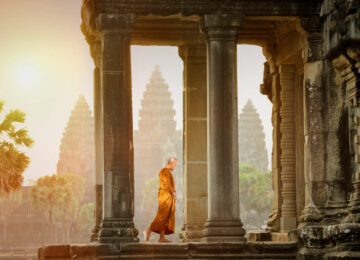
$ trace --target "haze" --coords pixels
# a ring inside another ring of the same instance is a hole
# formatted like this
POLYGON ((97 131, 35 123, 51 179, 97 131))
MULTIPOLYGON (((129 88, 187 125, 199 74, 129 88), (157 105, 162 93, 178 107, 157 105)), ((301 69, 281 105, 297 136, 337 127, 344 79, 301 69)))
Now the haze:
MULTIPOLYGON (((93 90, 92 73, 94 65, 89 53, 89 48, 80 30, 81 19, 80 14, 81 0, 75 0, 2 0, 0 12, 1 21, 0 28, 1 41, 0 46, 0 99, 6 101, 6 110, 18 108, 24 111, 27 116, 26 126, 29 130, 31 137, 35 140, 35 144, 27 153, 31 159, 31 163, 24 175, 26 185, 41 176, 55 173, 61 137, 71 111, 79 95, 83 94, 93 110, 93 90)), ((182 128, 182 62, 175 47, 150 47, 132 46, 132 66, 134 129, 137 129, 138 113, 140 103, 145 86, 155 65, 159 65, 163 75, 169 86, 175 103, 177 128, 182 128)), ((238 82, 239 88, 238 97, 239 112, 248 99, 251 98, 259 113, 264 126, 267 150, 270 158, 272 144, 271 105, 266 96, 260 95, 259 86, 262 82, 263 66, 265 59, 259 47, 254 46, 238 45, 238 82)))

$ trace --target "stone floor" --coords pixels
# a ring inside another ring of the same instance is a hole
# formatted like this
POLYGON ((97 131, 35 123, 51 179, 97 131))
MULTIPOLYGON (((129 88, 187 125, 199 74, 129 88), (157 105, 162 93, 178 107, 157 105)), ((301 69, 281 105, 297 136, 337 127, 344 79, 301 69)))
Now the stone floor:
POLYGON ((26 248, 22 249, 1 249, 0 252, 0 260, 34 260, 38 259, 37 252, 37 248, 26 248))
POLYGON ((44 246, 38 250, 38 256, 40 260, 48 259, 57 260, 65 260, 76 259, 80 260, 111 259, 201 259, 205 260, 210 259, 296 259, 297 244, 293 242, 225 242, 223 243, 179 243, 163 244, 155 243, 143 244, 145 243, 131 244, 111 245, 90 243, 92 244, 51 245, 44 246))

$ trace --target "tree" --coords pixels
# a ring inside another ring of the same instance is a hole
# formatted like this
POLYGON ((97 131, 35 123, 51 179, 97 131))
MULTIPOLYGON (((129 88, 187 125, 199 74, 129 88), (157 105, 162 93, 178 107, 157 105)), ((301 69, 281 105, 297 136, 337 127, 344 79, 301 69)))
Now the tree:
MULTIPOLYGON (((28 135, 28 131, 24 128, 16 129, 16 123, 25 123, 25 113, 17 109, 15 110, 10 110, 5 116, 3 120, 0 124, 0 197, 3 197, 13 191, 19 190, 23 182, 23 173, 29 164, 30 160, 21 149, 31 147, 33 140, 28 135)), ((4 101, 0 101, 0 113, 4 112, 4 101)))
MULTIPOLYGON (((71 223, 76 216, 78 207, 78 201, 77 201, 75 189, 82 190, 83 186, 76 187, 76 183, 84 183, 79 180, 80 176, 75 178, 74 175, 60 175, 54 174, 52 175, 39 178, 31 190, 30 195, 33 206, 37 209, 47 212, 50 237, 52 243, 54 240, 55 223, 64 223, 68 225, 71 223)), ((67 231, 66 240, 69 240, 69 235, 67 231)))
POLYGON ((153 209, 156 209, 158 205, 158 192, 157 192, 159 188, 159 179, 158 177, 154 177, 150 179, 148 179, 145 183, 144 188, 142 192, 143 199, 142 200, 142 209, 146 212, 151 212, 155 210, 153 209))
POLYGON ((80 233, 86 233, 87 237, 89 237, 91 233, 91 229, 93 228, 94 224, 94 213, 95 207, 93 202, 91 202, 83 205, 82 206, 79 213, 78 223, 79 227, 82 232, 80 233))
POLYGON ((63 203, 58 204, 66 208, 60 207, 55 211, 56 222, 61 230, 63 231, 64 236, 63 241, 70 244, 70 233, 73 226, 78 222, 80 207, 80 203, 83 199, 85 191, 85 179, 78 174, 74 173, 65 173, 60 175, 61 178, 65 178, 69 185, 71 190, 72 196, 72 201, 67 205, 63 203))
POLYGON ((3 244, 4 246, 6 241, 7 235, 7 221, 10 215, 18 208, 22 201, 22 195, 21 190, 19 191, 14 191, 7 195, 2 197, 0 195, 0 217, 3 227, 3 244))
POLYGON ((253 166, 244 164, 240 164, 239 169, 239 191, 241 212, 244 223, 256 225, 259 229, 263 222, 266 218, 267 214, 271 211, 271 207, 273 198, 272 183, 272 179, 271 172, 261 173, 253 166))

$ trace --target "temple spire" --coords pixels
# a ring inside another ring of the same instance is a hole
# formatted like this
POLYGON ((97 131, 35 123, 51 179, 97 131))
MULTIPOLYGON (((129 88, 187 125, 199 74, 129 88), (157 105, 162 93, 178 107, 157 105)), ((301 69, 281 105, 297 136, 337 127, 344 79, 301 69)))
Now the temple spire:
POLYGON ((85 178, 85 194, 84 201, 93 201, 93 190, 95 174, 94 171, 94 122, 91 110, 84 96, 80 95, 71 113, 66 127, 63 133, 60 146, 59 159, 57 165, 57 174, 68 173, 76 173, 85 178))
POLYGON ((239 133, 239 162, 242 163, 251 165, 257 168, 259 171, 264 172, 268 171, 268 159, 266 147, 265 142, 265 135, 263 130, 263 126, 261 120, 257 111, 250 98, 243 108, 239 116, 239 127, 238 125, 239 133))

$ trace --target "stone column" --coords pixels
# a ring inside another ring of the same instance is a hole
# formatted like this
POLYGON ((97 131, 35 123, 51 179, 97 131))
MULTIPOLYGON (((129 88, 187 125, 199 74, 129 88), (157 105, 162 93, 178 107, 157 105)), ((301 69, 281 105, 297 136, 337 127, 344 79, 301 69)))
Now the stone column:
MULTIPOLYGON (((267 81, 264 74, 264 83, 262 86, 263 91, 262 94, 268 94, 272 103, 272 118, 271 118, 273 130, 272 133, 273 140, 272 157, 272 187, 274 194, 273 208, 271 213, 267 224, 266 231, 275 232, 280 232, 281 203, 280 182, 281 165, 280 158, 281 150, 280 141, 281 137, 280 130, 280 124, 281 120, 280 111, 281 106, 280 97, 280 92, 281 88, 280 86, 279 71, 278 66, 273 64, 268 67, 269 75, 267 81), (267 84, 269 86, 266 88, 270 90, 266 91, 265 89, 267 84)), ((265 72, 266 65, 263 72, 265 72)))
POLYGON ((205 42, 198 42, 190 43, 179 47, 179 54, 184 63, 183 82, 184 80, 183 109, 184 130, 183 134, 184 186, 184 223, 180 237, 182 242, 200 241, 202 234, 204 224, 207 218, 207 202, 208 198, 207 193, 207 100, 206 77, 206 47, 205 42))
POLYGON ((318 17, 302 17, 301 22, 302 26, 307 32, 307 45, 304 51, 304 92, 303 96, 304 100, 304 170, 305 192, 305 206, 302 214, 299 219, 299 221, 310 225, 321 220, 323 212, 322 211, 327 198, 326 189, 327 189, 326 180, 326 140, 327 136, 326 117, 326 107, 323 101, 326 98, 325 85, 323 81, 323 74, 324 64, 322 48, 322 26, 318 17))
POLYGON ((202 26, 203 31, 207 38, 207 57, 208 69, 207 73, 208 77, 207 88, 208 97, 207 102, 207 120, 208 129, 207 133, 208 151, 208 218, 205 225, 204 236, 203 240, 208 242, 215 241, 245 241, 244 237, 245 231, 242 227, 242 223, 240 219, 239 200, 238 144, 237 87, 237 70, 236 66, 237 52, 237 31, 241 24, 240 18, 229 15, 205 15, 202 26))
POLYGON ((102 87, 103 115, 104 151, 104 171, 103 218, 99 234, 99 243, 107 243, 138 242, 138 232, 133 225, 134 205, 133 148, 132 111, 131 88, 130 48, 129 37, 132 21, 132 16, 114 14, 110 15, 100 14, 96 21, 100 29, 102 38, 102 60, 101 83, 102 87))
POLYGON ((326 157, 325 153, 326 145, 326 127, 324 126, 323 109, 322 111, 323 104, 324 86, 323 88, 322 80, 323 60, 317 60, 315 61, 308 61, 304 66, 304 82, 305 86, 304 91, 304 136, 305 140, 304 149, 304 168, 305 190, 305 206, 301 220, 303 222, 307 222, 311 223, 321 220, 322 216, 321 208, 323 207, 326 200, 326 171, 325 167, 326 157))
POLYGON ((102 127, 103 123, 102 108, 101 73, 101 41, 94 41, 90 46, 91 56, 93 57, 95 66, 93 74, 94 90, 94 120, 95 158, 95 216, 95 223, 90 240, 93 241, 98 241, 98 234, 102 218, 102 201, 103 177, 103 138, 102 127))
POLYGON ((281 184, 281 193, 282 201, 281 208, 280 229, 283 233, 296 228, 297 219, 296 216, 296 171, 295 164, 296 166, 295 155, 295 65, 283 64, 279 67, 280 79, 280 83, 281 89, 280 94, 281 106, 280 110, 281 120, 280 128, 281 134, 281 142, 280 140, 281 153, 280 158, 282 169, 280 176, 281 184))

